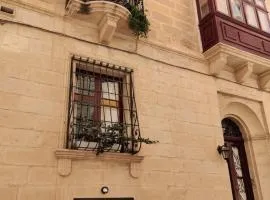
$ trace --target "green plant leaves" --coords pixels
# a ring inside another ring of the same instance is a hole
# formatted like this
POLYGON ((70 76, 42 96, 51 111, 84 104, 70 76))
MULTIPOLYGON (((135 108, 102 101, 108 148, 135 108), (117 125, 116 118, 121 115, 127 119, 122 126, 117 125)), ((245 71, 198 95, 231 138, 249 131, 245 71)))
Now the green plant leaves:
POLYGON ((130 6, 130 11, 131 13, 129 17, 129 26, 130 28, 137 37, 142 37, 147 38, 147 35, 149 31, 150 22, 149 21, 147 18, 147 17, 143 11, 143 10, 138 9, 137 6, 130 6))

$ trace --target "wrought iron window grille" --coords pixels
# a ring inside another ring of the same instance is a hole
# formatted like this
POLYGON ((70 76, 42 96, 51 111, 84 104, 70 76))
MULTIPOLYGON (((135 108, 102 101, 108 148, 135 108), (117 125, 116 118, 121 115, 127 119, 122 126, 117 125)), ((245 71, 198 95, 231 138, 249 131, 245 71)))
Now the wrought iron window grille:
POLYGON ((114 65, 100 61, 84 58, 77 56, 73 56, 71 62, 70 85, 69 105, 67 135, 67 148, 72 149, 84 150, 97 152, 97 154, 105 152, 115 152, 136 154, 141 148, 139 123, 136 106, 134 91, 132 76, 133 70, 128 68, 114 65))

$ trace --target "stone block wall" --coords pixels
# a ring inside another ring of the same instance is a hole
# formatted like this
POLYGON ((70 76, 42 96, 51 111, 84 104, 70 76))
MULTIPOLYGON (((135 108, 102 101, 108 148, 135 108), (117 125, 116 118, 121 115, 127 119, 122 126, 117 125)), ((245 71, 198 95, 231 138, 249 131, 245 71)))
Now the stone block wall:
MULTIPOLYGON (((232 199, 227 164, 217 153, 216 147, 224 142, 220 122, 223 117, 221 100, 218 94, 222 93, 242 99, 248 99, 256 105, 260 101, 261 110, 254 106, 255 112, 263 122, 262 125, 267 136, 270 116, 269 93, 214 77, 208 75, 208 64, 200 52, 200 44, 195 5, 194 1, 188 0, 168 1, 156 0, 144 0, 152 26, 149 38, 137 43, 131 38, 124 40, 117 36, 110 46, 106 46, 98 44, 96 29, 85 22, 63 17, 64 9, 64 0, 52 1, 27 0, 21 1, 11 0, 2 2, 16 7, 17 15, 13 18, 4 18, 11 21, 0 26, 0 197, 6 200, 72 200, 76 197, 133 197, 137 200, 148 200, 152 199, 163 200, 225 200, 232 199), (134 69, 135 90, 142 135, 161 141, 154 145, 144 145, 140 153, 145 158, 139 167, 140 174, 137 179, 130 176, 128 164, 116 161, 105 161, 99 158, 73 161, 71 175, 63 177, 58 174, 58 162, 55 156, 56 149, 64 148, 66 134, 70 63, 72 54, 89 57, 134 69), (105 196, 100 193, 100 188, 105 185, 110 188, 110 192, 105 196)), ((257 199, 270 199, 270 193, 267 189, 270 183, 270 175, 267 170, 270 160, 268 139, 263 139, 262 142, 256 141, 252 150, 255 161, 254 168, 258 193, 257 199)))

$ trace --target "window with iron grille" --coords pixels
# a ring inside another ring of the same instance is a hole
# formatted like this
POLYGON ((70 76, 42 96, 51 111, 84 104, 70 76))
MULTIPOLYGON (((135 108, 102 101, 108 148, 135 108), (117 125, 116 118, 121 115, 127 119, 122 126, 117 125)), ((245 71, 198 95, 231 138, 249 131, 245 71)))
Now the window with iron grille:
POLYGON ((123 67, 87 58, 83 58, 74 56, 71 62, 70 89, 68 120, 68 133, 67 148, 72 149, 95 151, 101 153, 105 151, 136 154, 140 149, 141 145, 137 140, 140 136, 140 132, 133 86, 132 74, 133 70, 123 67))

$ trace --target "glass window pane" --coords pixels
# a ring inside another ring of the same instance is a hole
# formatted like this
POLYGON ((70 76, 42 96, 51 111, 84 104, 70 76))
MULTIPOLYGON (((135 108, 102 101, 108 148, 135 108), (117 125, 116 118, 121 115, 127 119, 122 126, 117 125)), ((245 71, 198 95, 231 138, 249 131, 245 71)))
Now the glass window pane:
POLYGON ((116 108, 111 107, 107 107, 103 106, 101 110, 101 121, 107 122, 106 123, 106 125, 111 125, 113 122, 116 123, 118 122, 118 109, 116 108))
POLYGON ((78 74, 77 77, 77 84, 76 82, 77 88, 77 92, 81 94, 86 95, 92 96, 94 95, 95 85, 95 80, 94 78, 84 74, 78 74))
POLYGON ((240 21, 244 21, 243 13, 242 9, 241 2, 240 0, 230 0, 232 9, 232 13, 233 17, 234 18, 240 21))
POLYGON ((229 15, 228 8, 228 4, 227 0, 216 0, 217 10, 221 12, 222 13, 227 14, 225 15, 229 15))
POLYGON ((209 7, 208 0, 201 0, 199 1, 200 5, 201 18, 203 18, 210 13, 210 8, 209 7))
POLYGON ((258 14, 262 30, 266 32, 270 33, 270 28, 269 24, 268 17, 267 13, 266 13, 262 11, 258 10, 258 14))
POLYGON ((264 8, 265 7, 264 2, 264 0, 255 0, 256 4, 261 7, 264 8))
POLYGON ((248 4, 245 4, 244 7, 245 7, 245 11, 247 19, 247 23, 252 26, 257 28, 259 27, 258 24, 256 15, 255 10, 256 9, 248 4))
POLYGON ((93 119, 94 107, 90 105, 86 104, 76 104, 77 106, 77 114, 76 112, 77 118, 79 118, 83 120, 91 120, 93 119))
POLYGON ((119 100, 119 84, 116 82, 102 82, 102 98, 113 100, 119 100))

